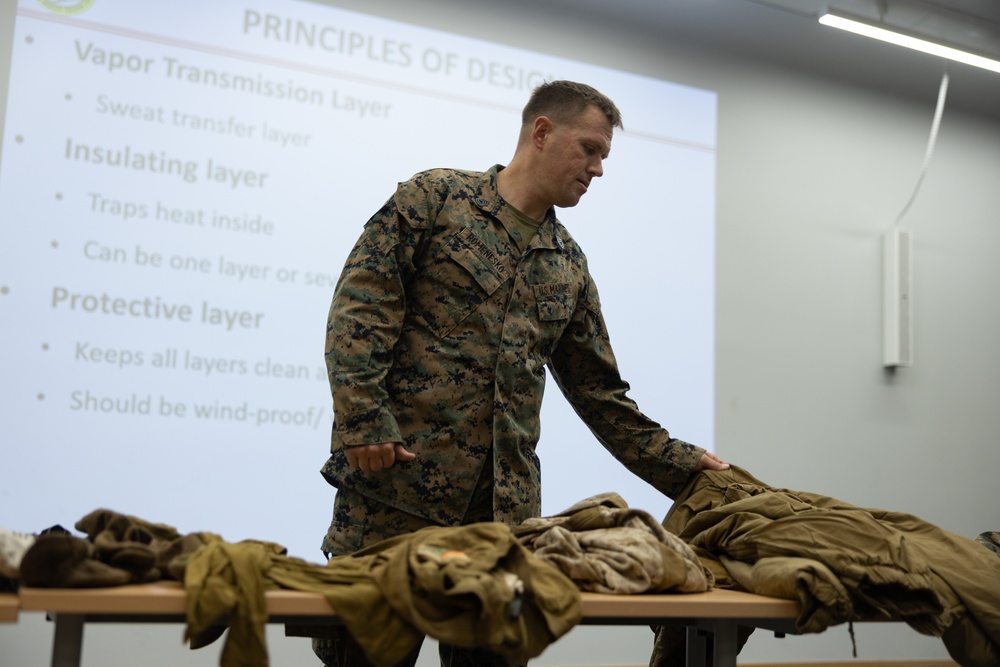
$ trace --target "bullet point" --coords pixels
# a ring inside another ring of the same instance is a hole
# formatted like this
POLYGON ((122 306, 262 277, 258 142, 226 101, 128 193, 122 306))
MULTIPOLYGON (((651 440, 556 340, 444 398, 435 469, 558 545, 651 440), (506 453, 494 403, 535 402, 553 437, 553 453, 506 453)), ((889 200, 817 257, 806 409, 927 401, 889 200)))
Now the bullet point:
POLYGON ((52 248, 58 248, 58 242, 54 240, 51 243, 52 248))
POLYGON ((4 286, 0 287, 0 294, 1 294, 5 295, 9 293, 9 289, 7 286, 4 286))
POLYGON ((67 101, 71 101, 72 99, 72 95, 68 93, 65 94, 65 98, 67 101))
POLYGON ((24 141, 24 137, 21 135, 16 135, 15 137, 15 141, 18 143, 23 143, 24 141))
POLYGON ((63 199, 63 195, 60 193, 56 193, 55 195, 55 199, 60 201, 63 199))
POLYGON ((43 343, 41 346, 42 350, 47 351, 49 350, 49 344, 47 343, 43 343))
POLYGON ((40 401, 41 401, 45 400, 45 396, 44 393, 40 393, 37 395, 37 399, 40 401))
POLYGON ((25 39, 26 43, 31 44, 34 42, 33 37, 29 35, 25 39))

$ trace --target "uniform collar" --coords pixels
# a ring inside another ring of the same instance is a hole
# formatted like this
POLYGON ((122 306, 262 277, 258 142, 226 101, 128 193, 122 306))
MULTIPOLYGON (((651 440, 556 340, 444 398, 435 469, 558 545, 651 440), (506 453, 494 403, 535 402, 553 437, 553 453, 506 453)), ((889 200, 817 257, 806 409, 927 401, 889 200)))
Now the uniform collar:
MULTIPOLYGON (((484 173, 473 197, 474 204, 485 212, 499 219, 510 234, 516 227, 516 223, 508 210, 506 201, 499 195, 497 188, 497 174, 503 169, 505 165, 496 164, 484 173)), ((528 249, 542 248, 564 250, 565 242, 560 233, 561 226, 558 222, 554 207, 550 207, 541 225, 529 244, 528 249)))

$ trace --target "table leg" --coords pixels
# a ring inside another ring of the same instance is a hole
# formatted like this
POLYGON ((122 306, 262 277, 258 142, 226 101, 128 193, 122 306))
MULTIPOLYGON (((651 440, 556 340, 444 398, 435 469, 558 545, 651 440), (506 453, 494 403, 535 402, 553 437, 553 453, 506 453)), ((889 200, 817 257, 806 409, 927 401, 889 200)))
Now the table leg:
POLYGON ((706 667, 706 638, 705 631, 698 627, 690 626, 686 626, 686 646, 685 663, 686 667, 706 667))
POLYGON ((53 614, 55 625, 51 667, 79 667, 81 658, 83 636, 84 616, 77 614, 53 614))
POLYGON ((732 620, 720 619, 713 623, 713 656, 714 667, 736 667, 737 663, 738 643, 738 624, 732 620))

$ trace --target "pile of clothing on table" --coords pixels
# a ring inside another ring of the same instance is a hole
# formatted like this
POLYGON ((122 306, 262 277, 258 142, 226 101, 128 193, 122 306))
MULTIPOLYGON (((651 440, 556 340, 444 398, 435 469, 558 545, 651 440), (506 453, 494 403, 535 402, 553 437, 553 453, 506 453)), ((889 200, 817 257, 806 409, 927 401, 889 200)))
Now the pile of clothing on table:
POLYGON ((74 524, 86 537, 78 537, 58 526, 20 540, 21 552, 6 571, 25 585, 44 587, 99 587, 173 579, 183 582, 187 595, 185 638, 194 649, 213 643, 228 630, 220 660, 222 666, 268 665, 264 629, 267 615, 264 591, 279 588, 322 593, 375 666, 398 664, 426 635, 454 645, 487 648, 505 655, 513 664, 524 664, 573 627, 581 618, 580 590, 627 593, 707 590, 711 582, 694 553, 646 512, 630 509, 617 494, 605 494, 583 501, 553 518, 533 520, 515 529, 494 522, 458 527, 434 527, 384 541, 351 555, 333 558, 325 566, 290 557, 281 545, 252 539, 230 544, 210 531, 182 534, 170 526, 99 508, 74 524))
MULTIPOLYGON (((703 471, 692 476, 663 522, 627 505, 615 492, 593 496, 554 516, 529 520, 513 528, 495 523, 427 529, 388 540, 322 565, 291 558, 279 544, 255 540, 230 543, 210 531, 182 534, 170 526, 99 508, 74 524, 86 537, 78 537, 57 525, 36 535, 0 530, 0 586, 94 587, 177 579, 188 591, 185 637, 193 649, 206 646, 227 633, 220 662, 224 665, 267 665, 265 590, 280 588, 323 593, 374 665, 388 667, 409 653, 425 635, 452 644, 501 652, 513 663, 525 663, 571 629, 581 618, 580 590, 619 594, 702 592, 715 586, 799 601, 798 633, 816 633, 838 624, 877 619, 902 620, 919 632, 940 637, 953 659, 964 667, 1000 666, 1000 531, 983 533, 974 540, 945 531, 909 514, 857 507, 819 494, 771 487, 735 465, 725 471, 703 471)), ((655 627, 650 667, 685 665, 683 628, 655 627)), ((739 639, 744 643, 752 630, 744 628, 739 639)))

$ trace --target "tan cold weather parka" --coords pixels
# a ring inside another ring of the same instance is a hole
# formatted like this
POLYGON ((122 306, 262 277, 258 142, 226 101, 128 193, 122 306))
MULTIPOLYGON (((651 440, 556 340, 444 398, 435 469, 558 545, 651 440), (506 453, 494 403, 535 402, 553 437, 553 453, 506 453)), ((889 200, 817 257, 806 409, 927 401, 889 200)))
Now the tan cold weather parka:
MULTIPOLYGON (((818 633, 833 625, 852 621, 890 619, 903 621, 921 633, 940 637, 952 658, 964 667, 997 667, 1000 663, 1000 557, 973 540, 944 530, 908 513, 858 507, 820 494, 771 487, 735 465, 726 471, 700 471, 678 496, 663 525, 689 544, 714 575, 717 586, 800 600, 801 612, 795 626, 800 633, 818 633)), ((673 666, 679 638, 671 628, 659 629, 651 667, 673 666)))

